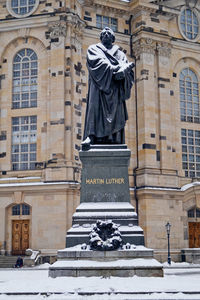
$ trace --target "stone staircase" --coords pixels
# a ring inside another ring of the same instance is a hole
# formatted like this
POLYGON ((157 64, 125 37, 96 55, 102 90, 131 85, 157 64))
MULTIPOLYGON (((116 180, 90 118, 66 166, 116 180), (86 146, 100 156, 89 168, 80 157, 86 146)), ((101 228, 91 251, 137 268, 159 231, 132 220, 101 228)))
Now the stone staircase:
POLYGON ((16 262, 17 258, 17 256, 8 256, 0 255, 0 268, 13 268, 16 262))

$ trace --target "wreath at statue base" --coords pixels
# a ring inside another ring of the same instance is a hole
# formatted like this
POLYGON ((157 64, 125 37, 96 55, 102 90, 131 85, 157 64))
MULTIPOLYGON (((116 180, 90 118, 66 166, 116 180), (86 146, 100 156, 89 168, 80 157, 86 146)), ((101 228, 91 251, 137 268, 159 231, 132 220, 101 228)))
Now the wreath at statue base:
POLYGON ((118 229, 118 226, 110 220, 104 221, 98 220, 94 226, 89 236, 90 238, 89 244, 91 250, 108 251, 115 250, 119 249, 122 245, 122 240, 121 235, 118 229))

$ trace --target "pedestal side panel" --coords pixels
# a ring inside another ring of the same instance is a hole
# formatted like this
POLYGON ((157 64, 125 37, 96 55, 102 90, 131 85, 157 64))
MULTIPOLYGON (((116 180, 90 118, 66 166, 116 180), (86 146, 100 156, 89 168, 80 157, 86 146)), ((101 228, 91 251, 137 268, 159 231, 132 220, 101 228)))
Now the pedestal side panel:
POLYGON ((82 164, 81 196, 80 202, 130 202, 129 185, 128 173, 128 169, 130 157, 130 150, 126 149, 115 149, 117 150, 109 149, 94 149, 87 151, 80 151, 80 157, 82 164))

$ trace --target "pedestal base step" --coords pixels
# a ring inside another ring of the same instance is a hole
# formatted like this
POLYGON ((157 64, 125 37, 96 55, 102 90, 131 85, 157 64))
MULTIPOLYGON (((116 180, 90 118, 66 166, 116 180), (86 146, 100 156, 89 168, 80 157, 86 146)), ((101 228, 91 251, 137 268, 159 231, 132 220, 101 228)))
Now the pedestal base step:
POLYGON ((111 276, 126 277, 130 277, 135 275, 143 277, 153 276, 154 277, 163 277, 163 267, 158 261, 153 258, 153 250, 146 248, 142 246, 137 246, 131 245, 131 249, 122 249, 114 251, 102 251, 82 250, 79 244, 78 246, 61 250, 58 251, 58 261, 53 264, 49 269, 49 276, 54 278, 58 277, 69 276, 75 277, 84 276, 84 277, 99 276, 107 277, 111 276))
POLYGON ((142 277, 163 277, 163 272, 162 268, 158 262, 154 259, 131 259, 129 260, 121 260, 105 262, 101 261, 102 262, 96 262, 88 260, 82 261, 59 261, 49 268, 49 276, 54 278, 67 276, 72 277, 89 277, 93 276, 98 277, 100 276, 105 277, 115 276, 120 277, 130 277, 136 275, 142 277))

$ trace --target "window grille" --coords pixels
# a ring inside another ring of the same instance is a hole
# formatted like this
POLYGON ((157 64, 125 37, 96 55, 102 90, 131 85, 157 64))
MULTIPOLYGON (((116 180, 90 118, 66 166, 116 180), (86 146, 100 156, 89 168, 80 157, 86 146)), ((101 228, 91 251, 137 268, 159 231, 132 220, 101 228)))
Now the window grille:
POLYGON ((188 8, 183 9, 180 16, 180 22, 181 30, 184 35, 187 39, 192 40, 196 39, 199 31, 199 23, 197 14, 194 11, 187 7, 188 8))
POLYGON ((30 207, 28 205, 24 204, 16 204, 18 205, 14 205, 12 208, 12 214, 13 216, 22 215, 30 215, 30 207))
POLYGON ((16 216, 14 215, 20 215, 20 205, 16 205, 12 207, 12 215, 16 216))
POLYGON ((34 9, 36 2, 36 0, 11 0, 11 7, 14 13, 15 13, 19 15, 24 15, 30 12, 34 9))
POLYGON ((185 172, 185 177, 200 177, 200 131, 198 130, 181 129, 182 150, 182 167, 185 172))
POLYGON ((189 210, 188 210, 187 214, 189 219, 190 218, 200 218, 200 209, 195 207, 189 210))
POLYGON ((12 118, 12 160, 11 158, 12 164, 12 169, 15 170, 20 170, 35 169, 36 159, 36 154, 37 146, 36 142, 37 138, 37 116, 27 116, 23 117, 16 117, 12 118))
POLYGON ((118 28, 118 22, 116 18, 109 17, 100 15, 96 15, 96 24, 97 28, 102 29, 106 27, 108 27, 112 29, 112 30, 116 32, 118 28))
POLYGON ((15 109, 20 108, 37 107, 37 89, 38 61, 36 53, 30 49, 22 49, 15 55, 13 63, 13 78, 12 101, 12 108, 15 109))
POLYGON ((181 71, 179 78, 180 98, 180 105, 181 121, 189 122, 200 123, 200 118, 199 97, 199 85, 197 76, 190 68, 186 68, 181 71))

